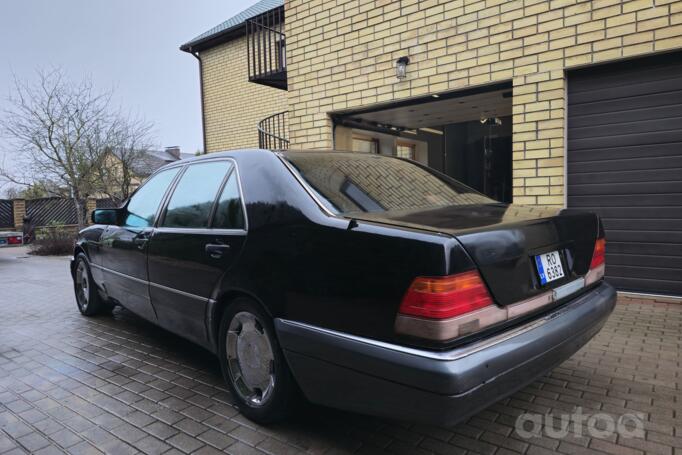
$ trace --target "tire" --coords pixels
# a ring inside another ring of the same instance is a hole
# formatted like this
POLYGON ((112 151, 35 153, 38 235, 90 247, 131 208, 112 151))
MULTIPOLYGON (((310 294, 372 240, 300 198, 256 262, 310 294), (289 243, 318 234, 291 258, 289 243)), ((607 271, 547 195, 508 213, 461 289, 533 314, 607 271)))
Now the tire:
POLYGON ((229 305, 222 316, 219 337, 219 357, 223 376, 242 414, 256 423, 267 424, 280 421, 292 414, 300 401, 298 389, 276 338, 271 318, 265 313, 257 303, 248 298, 238 298, 229 305))
POLYGON ((89 263, 86 255, 80 252, 76 258, 76 262, 74 274, 74 290, 76 298, 77 307, 81 313, 86 316, 93 316, 110 311, 111 307, 100 296, 91 274, 89 263))

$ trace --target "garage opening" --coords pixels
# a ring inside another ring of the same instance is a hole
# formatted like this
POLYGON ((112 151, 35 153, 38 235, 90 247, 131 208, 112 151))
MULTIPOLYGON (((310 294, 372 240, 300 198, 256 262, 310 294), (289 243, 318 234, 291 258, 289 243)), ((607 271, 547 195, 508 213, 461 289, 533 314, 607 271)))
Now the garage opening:
POLYGON ((488 87, 452 93, 431 95, 378 108, 333 113, 335 149, 369 152, 412 159, 448 175, 496 200, 503 202, 512 202, 512 92, 511 82, 488 87))

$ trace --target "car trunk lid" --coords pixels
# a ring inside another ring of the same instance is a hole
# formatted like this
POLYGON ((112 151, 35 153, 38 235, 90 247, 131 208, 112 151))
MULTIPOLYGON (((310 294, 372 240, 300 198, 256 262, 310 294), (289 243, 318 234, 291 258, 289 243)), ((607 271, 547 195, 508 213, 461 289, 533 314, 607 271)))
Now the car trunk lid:
POLYGON ((450 206, 427 210, 392 212, 372 212, 346 215, 355 219, 427 230, 452 235, 459 241, 476 264, 496 303, 505 306, 531 298, 536 295, 566 284, 588 273, 594 245, 599 231, 598 218, 592 213, 573 213, 550 208, 517 206, 502 204, 481 204, 474 205, 450 206), (535 256, 557 251, 563 268, 564 277, 542 285, 535 256))

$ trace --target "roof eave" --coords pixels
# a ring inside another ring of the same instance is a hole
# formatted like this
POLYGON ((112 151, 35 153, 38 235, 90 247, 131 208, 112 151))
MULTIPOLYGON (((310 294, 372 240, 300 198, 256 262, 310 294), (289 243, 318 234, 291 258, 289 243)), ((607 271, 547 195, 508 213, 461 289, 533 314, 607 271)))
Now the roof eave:
POLYGON ((193 41, 184 44, 180 46, 180 50, 191 54, 205 50, 235 39, 246 34, 246 23, 244 22, 209 36, 193 41))

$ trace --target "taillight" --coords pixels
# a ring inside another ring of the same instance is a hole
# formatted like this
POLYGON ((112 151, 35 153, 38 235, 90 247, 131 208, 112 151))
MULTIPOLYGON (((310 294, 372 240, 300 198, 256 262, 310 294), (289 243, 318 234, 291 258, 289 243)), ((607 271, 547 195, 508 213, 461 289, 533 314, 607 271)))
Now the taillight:
POLYGON ((585 277, 585 284, 588 285, 602 279, 605 273, 605 255, 606 241, 603 237, 596 240, 590 265, 590 269, 585 277))
POLYGON ((595 243, 590 268, 591 269, 595 268, 605 263, 605 248, 606 242, 605 238, 598 238, 595 243))
POLYGON ((8 244, 14 244, 12 245, 22 244, 22 237, 20 236, 12 236, 8 237, 8 244))
MULTIPOLYGON (((412 283, 401 303, 394 327, 397 333, 438 341, 445 341, 468 335, 503 322, 534 312, 553 303, 561 297, 557 297, 556 290, 550 289, 525 300, 503 307, 495 305, 478 271, 475 270, 444 277, 418 277, 412 283)), ((602 279, 605 271, 605 238, 598 238, 595 243, 589 271, 584 278, 584 285, 589 285, 602 279)))
POLYGON ((444 277, 419 277, 414 280, 403 299, 399 310, 401 314, 432 319, 446 319, 466 314, 493 304, 492 300, 485 285, 477 271, 474 270, 444 277))

